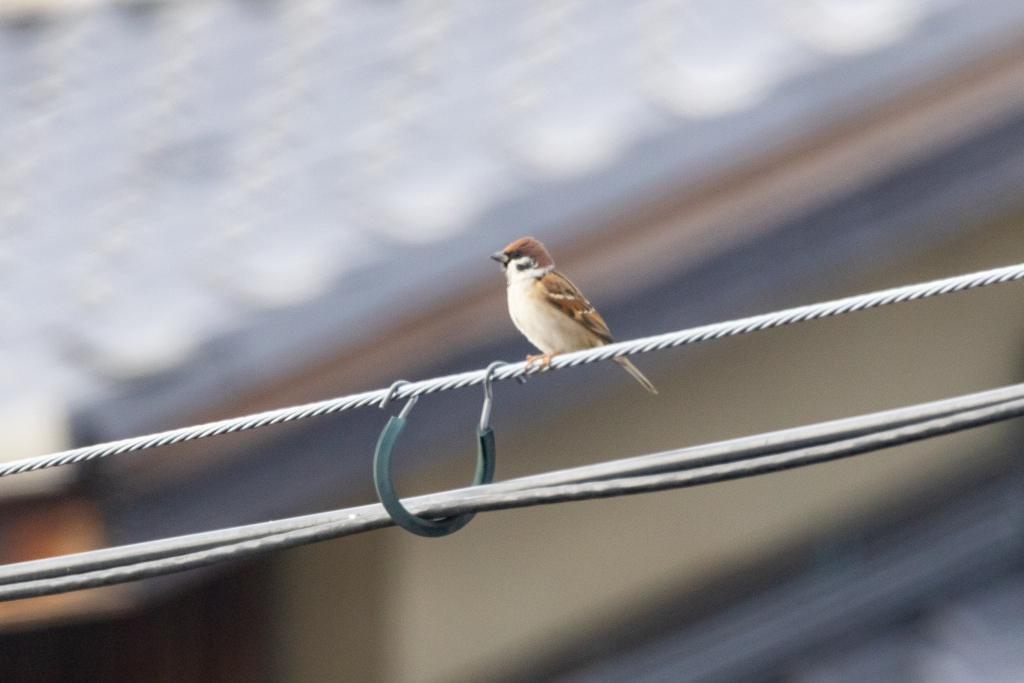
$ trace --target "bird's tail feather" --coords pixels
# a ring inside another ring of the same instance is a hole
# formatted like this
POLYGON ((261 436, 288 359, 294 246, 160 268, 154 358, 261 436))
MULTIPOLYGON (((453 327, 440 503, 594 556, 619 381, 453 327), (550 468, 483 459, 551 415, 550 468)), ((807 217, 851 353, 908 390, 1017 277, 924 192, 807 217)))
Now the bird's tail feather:
POLYGON ((657 390, 651 382, 625 357, 619 357, 611 359, 619 364, 640 383, 642 384, 645 389, 653 394, 658 394, 657 390))

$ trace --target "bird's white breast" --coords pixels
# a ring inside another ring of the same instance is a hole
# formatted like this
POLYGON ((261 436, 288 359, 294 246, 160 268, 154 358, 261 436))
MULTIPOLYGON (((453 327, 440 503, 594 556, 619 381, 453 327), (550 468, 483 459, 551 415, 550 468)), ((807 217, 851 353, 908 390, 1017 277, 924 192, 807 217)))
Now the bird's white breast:
POLYGON ((595 345, 593 335, 589 334, 583 326, 545 300, 543 292, 535 277, 510 277, 507 290, 508 303, 510 315, 514 324, 529 341, 544 353, 560 353, 587 348, 595 345))

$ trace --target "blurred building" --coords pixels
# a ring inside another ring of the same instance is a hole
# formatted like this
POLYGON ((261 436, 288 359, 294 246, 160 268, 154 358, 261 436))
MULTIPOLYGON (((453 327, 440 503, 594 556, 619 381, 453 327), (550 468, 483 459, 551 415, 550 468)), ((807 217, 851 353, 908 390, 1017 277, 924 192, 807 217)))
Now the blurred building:
MULTIPOLYGON (((534 352, 507 320, 502 277, 486 256, 526 233, 541 239, 623 339, 850 294, 1024 261, 1024 9, 1018 0, 682 0, 498 3, 353 0, 0 0, 0 458, 12 459, 472 368, 534 352)), ((0 604, 0 678, 5 681, 400 681, 577 681, 1010 682, 1024 678, 1024 505, 1019 426, 1005 424, 830 464, 687 490, 481 515, 455 536, 426 540, 392 529, 130 585, 0 604)), ((634 455, 942 398, 1024 380, 1024 300, 1018 283, 643 356, 636 361, 662 392, 650 397, 616 366, 595 365, 495 387, 499 478, 634 455)), ((12 562, 372 501, 371 450, 386 415, 368 409, 0 480, 0 561, 12 562)), ((422 398, 396 456, 403 494, 467 484, 482 391, 466 390, 422 398)))

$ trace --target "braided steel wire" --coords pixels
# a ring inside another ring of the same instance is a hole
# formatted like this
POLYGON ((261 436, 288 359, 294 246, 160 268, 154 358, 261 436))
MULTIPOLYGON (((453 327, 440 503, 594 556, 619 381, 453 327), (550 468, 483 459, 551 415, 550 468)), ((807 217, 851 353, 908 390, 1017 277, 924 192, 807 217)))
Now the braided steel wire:
MULTIPOLYGON (((503 380, 600 361, 675 347, 863 310, 1001 283, 1024 279, 1024 263, 824 302, 617 343, 555 356, 547 367, 530 366, 523 360, 490 371, 491 380, 503 380)), ((481 369, 315 402, 100 444, 73 449, 53 454, 12 461, 0 465, 0 477, 31 471, 81 462, 111 455, 132 452, 334 413, 375 404, 477 385, 484 382, 489 370, 481 369)))

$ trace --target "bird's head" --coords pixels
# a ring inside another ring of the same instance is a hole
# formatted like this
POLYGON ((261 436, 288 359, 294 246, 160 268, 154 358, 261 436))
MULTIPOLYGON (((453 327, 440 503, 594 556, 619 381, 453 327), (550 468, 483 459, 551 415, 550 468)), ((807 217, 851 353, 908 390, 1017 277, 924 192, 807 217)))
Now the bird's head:
POLYGON ((503 250, 492 255, 491 258, 499 262, 502 266, 510 280, 515 279, 520 276, 537 276, 551 270, 554 265, 553 260, 541 242, 531 237, 524 237, 513 242, 503 250))

